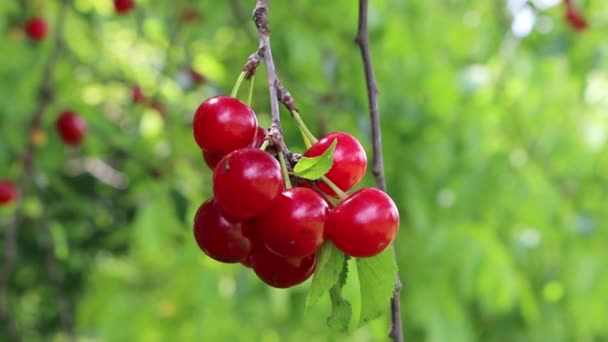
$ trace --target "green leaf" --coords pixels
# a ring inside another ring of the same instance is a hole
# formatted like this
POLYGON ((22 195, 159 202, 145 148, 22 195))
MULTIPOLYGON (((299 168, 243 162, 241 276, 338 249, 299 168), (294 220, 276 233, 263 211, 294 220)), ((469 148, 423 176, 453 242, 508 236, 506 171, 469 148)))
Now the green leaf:
POLYGON ((334 244, 328 241, 321 248, 317 254, 317 263, 315 272, 313 276, 312 283, 306 299, 306 310, 307 310, 319 301, 322 296, 326 294, 329 290, 339 282, 342 271, 345 267, 345 256, 340 250, 336 248, 334 244))
POLYGON ((348 276, 348 257, 344 257, 342 262, 341 269, 337 278, 337 282, 329 291, 332 307, 332 312, 327 321, 328 326, 335 331, 344 332, 348 332, 350 322, 352 314, 352 305, 342 296, 342 289, 348 276))
POLYGON ((183 225, 189 224, 187 216, 188 203, 188 199, 179 191, 173 187, 170 192, 172 203, 177 217, 183 225))
POLYGON ((371 320, 379 317, 387 311, 393 293, 397 278, 397 268, 392 248, 388 247, 385 251, 374 257, 357 259, 357 266, 360 284, 361 298, 361 314, 359 324, 360 326, 371 320))
POLYGON ((294 174, 299 177, 311 180, 315 180, 320 178, 326 174, 331 168, 333 164, 333 156, 337 143, 337 139, 334 140, 327 150, 319 156, 313 157, 302 157, 294 167, 294 174))

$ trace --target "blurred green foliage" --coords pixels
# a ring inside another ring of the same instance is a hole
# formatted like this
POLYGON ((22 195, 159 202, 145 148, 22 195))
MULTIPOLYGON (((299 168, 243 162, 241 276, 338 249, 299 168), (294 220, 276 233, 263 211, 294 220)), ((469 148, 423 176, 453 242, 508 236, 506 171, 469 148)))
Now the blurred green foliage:
MULTIPOLYGON (((473 1, 371 0, 370 37, 379 84, 388 188, 401 210, 402 224, 396 247, 404 287, 401 295, 406 340, 415 341, 592 341, 608 339, 607 204, 608 53, 606 48, 608 1, 576 1, 590 21, 590 30, 577 34, 563 21, 563 8, 554 1, 473 1)), ((229 91, 248 55, 256 49, 257 41, 250 15, 255 1, 137 0, 137 11, 125 16, 114 15, 111 0, 73 0, 65 20, 64 46, 54 67, 54 101, 45 109, 43 125, 47 140, 36 150, 35 182, 44 190, 38 197, 29 183, 24 190, 24 219, 18 230, 18 257, 7 292, 11 313, 26 341, 60 341, 66 338, 60 323, 58 302, 47 271, 46 228, 59 264, 62 287, 74 313, 76 335, 82 340, 105 341, 385 341, 389 320, 377 320, 348 336, 331 332, 324 321, 331 306, 328 296, 304 315, 307 284, 290 290, 269 289, 244 267, 218 264, 203 255, 193 241, 190 221, 199 204, 210 195, 210 175, 192 138, 190 122, 194 109, 204 98, 229 91), (82 114, 91 130, 82 148, 63 147, 53 128, 58 112, 70 108, 82 114), (138 84, 151 101, 166 107, 165 117, 149 106, 131 104, 131 88, 138 84), (192 67, 207 78, 203 85, 190 84, 187 71, 192 67), (201 17, 184 21, 184 8, 201 17)), ((323 2, 295 0, 287 2, 271 1, 272 42, 279 75, 294 96, 306 121, 318 135, 339 129, 353 133, 370 152, 367 104, 360 55, 353 42, 358 11, 354 1, 339 0, 323 2)), ((58 1, 0 1, 0 177, 18 180, 24 170, 20 158, 29 138, 28 124, 37 101, 43 67, 53 46, 51 38, 37 45, 25 39, 22 28, 25 19, 36 14, 47 18, 52 36, 58 1)), ((253 105, 262 123, 269 124, 269 104, 263 68, 259 69, 253 105)), ((296 126, 285 114, 284 121, 287 142, 295 152, 304 149, 296 126)), ((0 208, 1 233, 17 208, 0 208)), ((357 289, 347 285, 346 296, 355 297, 357 289)), ((9 339, 4 327, 0 328, 0 341, 9 339)), ((360 186, 374 185, 370 174, 360 186)))

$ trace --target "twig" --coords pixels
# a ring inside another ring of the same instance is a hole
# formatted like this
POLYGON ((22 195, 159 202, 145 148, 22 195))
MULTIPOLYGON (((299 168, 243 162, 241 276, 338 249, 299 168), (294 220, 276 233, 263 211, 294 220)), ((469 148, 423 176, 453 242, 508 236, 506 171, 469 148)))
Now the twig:
MULTIPOLYGON (((384 173, 384 166, 383 162, 380 117, 377 99, 378 95, 377 85, 369 45, 368 18, 368 0, 359 0, 359 7, 358 28, 355 40, 356 44, 359 46, 363 63, 367 90, 369 107, 372 129, 373 159, 373 166, 372 170, 378 188, 385 192, 387 191, 384 173)), ((399 272, 397 272, 397 281, 391 302, 391 329, 389 335, 392 340, 396 342, 403 342, 403 337, 400 303, 400 292, 402 285, 400 279, 399 272)), ((391 246, 395 251, 395 245, 391 246)))
MULTIPOLYGON (((8 282, 13 269, 17 253, 17 237, 18 229, 23 219, 23 200, 19 198, 14 215, 5 229, 3 262, 0 266, 0 322, 2 322, 8 327, 8 331, 13 340, 20 340, 15 322, 11 316, 8 301, 8 282)), ((42 74, 42 81, 39 90, 39 100, 31 116, 31 120, 28 129, 30 133, 40 129, 43 115, 48 105, 52 102, 53 94, 52 80, 54 68, 60 51, 62 47, 63 24, 68 5, 68 0, 63 0, 58 10, 57 17, 57 26, 53 48, 43 69, 42 74)), ((21 189, 30 184, 33 178, 35 151, 36 147, 31 138, 27 144, 22 158, 23 172, 21 179, 19 183, 21 189)), ((27 137, 31 137, 28 133, 27 137)))

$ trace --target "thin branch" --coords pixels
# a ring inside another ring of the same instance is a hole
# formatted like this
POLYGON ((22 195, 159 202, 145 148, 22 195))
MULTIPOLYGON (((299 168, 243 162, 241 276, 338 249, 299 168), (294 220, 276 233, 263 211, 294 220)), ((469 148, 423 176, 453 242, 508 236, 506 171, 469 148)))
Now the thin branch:
MULTIPOLYGON (((372 171, 379 189, 385 192, 387 191, 384 173, 380 119, 378 104, 378 91, 369 44, 368 19, 368 0, 359 0, 359 9, 358 28, 355 40, 360 49, 364 68, 372 130, 373 158, 373 166, 372 171)), ((401 318, 400 299, 400 291, 402 286, 399 274, 397 271, 397 281, 391 302, 391 329, 389 335, 394 342, 403 342, 403 334, 401 318)), ((394 244, 391 248, 395 249, 394 244)))
MULTIPOLYGON (((4 243, 4 253, 2 263, 0 266, 0 323, 6 324, 9 333, 14 340, 20 340, 15 322, 11 315, 8 300, 8 295, 9 279, 15 264, 17 252, 17 237, 18 229, 23 219, 23 200, 19 198, 16 208, 15 213, 5 230, 4 243)), ((39 91, 39 100, 35 108, 32 113, 28 131, 30 133, 40 129, 44 112, 53 100, 53 92, 52 81, 54 68, 58 58, 59 53, 62 48, 63 25, 68 5, 68 0, 63 0, 58 10, 56 21, 57 25, 53 47, 42 72, 42 79, 39 91)), ((20 188, 24 189, 27 185, 32 183, 34 168, 35 151, 36 147, 32 139, 30 139, 27 144, 22 158, 23 172, 20 182, 20 188)), ((31 133, 25 136, 30 137, 31 133)))

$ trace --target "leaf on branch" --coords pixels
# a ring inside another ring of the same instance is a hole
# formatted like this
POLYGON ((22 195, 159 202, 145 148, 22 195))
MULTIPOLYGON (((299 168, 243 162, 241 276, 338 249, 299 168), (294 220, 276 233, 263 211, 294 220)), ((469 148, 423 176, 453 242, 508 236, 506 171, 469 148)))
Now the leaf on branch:
POLYGON ((386 313, 394 290, 397 279, 397 269, 392 248, 387 248, 385 251, 376 256, 368 258, 360 258, 356 260, 360 284, 361 298, 361 314, 359 324, 360 326, 386 313))
MULTIPOLYGON (((308 310, 319 301, 321 297, 325 294, 334 286, 339 283, 341 272, 346 268, 345 263, 345 256, 340 250, 336 248, 334 244, 329 241, 327 241, 321 248, 317 254, 317 263, 315 273, 314 273, 310 289, 307 296, 306 303, 306 310, 308 310)), ((340 287, 345 283, 342 280, 340 287)))
POLYGON ((310 180, 317 180, 326 174, 331 168, 333 164, 333 156, 337 143, 337 138, 332 143, 322 155, 314 157, 302 157, 294 167, 294 174, 299 177, 310 180))
POLYGON ((346 282, 348 275, 348 257, 345 256, 342 261, 341 270, 338 277, 337 282, 329 291, 332 307, 332 312, 327 321, 328 326, 335 331, 344 332, 348 332, 352 314, 352 306, 342 295, 342 289, 346 282))

